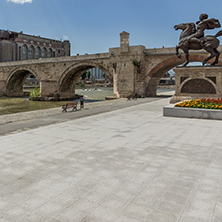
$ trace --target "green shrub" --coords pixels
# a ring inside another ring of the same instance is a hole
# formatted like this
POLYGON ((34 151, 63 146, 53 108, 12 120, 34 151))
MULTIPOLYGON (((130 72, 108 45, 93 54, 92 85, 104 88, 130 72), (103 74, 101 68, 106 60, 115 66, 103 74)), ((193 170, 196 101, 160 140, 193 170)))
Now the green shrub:
POLYGON ((133 61, 132 59, 132 64, 137 67, 140 67, 140 62, 138 62, 135 58, 133 61))
POLYGON ((36 87, 34 89, 30 91, 29 99, 32 100, 39 100, 37 99, 41 97, 40 88, 36 87))
POLYGON ((84 83, 80 83, 79 87, 80 86, 81 87, 85 87, 85 84, 84 83))

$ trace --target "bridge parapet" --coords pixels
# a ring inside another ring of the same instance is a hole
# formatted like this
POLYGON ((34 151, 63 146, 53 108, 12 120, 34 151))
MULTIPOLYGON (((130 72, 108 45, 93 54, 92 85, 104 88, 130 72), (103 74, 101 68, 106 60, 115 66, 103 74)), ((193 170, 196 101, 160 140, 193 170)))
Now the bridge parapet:
POLYGON ((0 63, 0 67, 16 66, 29 65, 35 64, 36 65, 46 63, 59 63, 76 61, 89 60, 104 59, 109 58, 109 53, 97 53, 99 54, 94 54, 74 56, 68 56, 62 57, 48 58, 29 60, 20 61, 4 62, 0 63))
POLYGON ((169 48, 148 48, 145 50, 145 54, 148 55, 153 55, 157 54, 155 55, 164 54, 173 54, 177 53, 175 51, 175 47, 171 47, 169 48))
MULTIPOLYGON (((147 55, 174 55, 176 54, 176 50, 175 47, 169 47, 167 48, 151 48, 153 49, 149 48, 145 49, 144 53, 147 55)), ((202 49, 203 50, 192 50, 188 53, 193 54, 206 54, 206 51, 202 49)), ((218 48, 218 51, 221 52, 222 52, 222 46, 221 44, 218 48)), ((181 50, 181 54, 184 54, 183 50, 182 52, 181 50)))

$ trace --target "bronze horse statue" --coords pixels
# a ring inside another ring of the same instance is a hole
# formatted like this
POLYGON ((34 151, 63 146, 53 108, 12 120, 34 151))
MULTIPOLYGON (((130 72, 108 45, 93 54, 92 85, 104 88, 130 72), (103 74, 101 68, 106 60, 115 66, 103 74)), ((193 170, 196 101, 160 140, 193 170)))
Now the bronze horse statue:
MULTIPOLYGON (((186 62, 182 64, 182 66, 186 66, 189 62, 189 51, 190 49, 197 50, 203 49, 210 53, 210 56, 205 59, 202 63, 204 66, 211 58, 216 57, 214 62, 210 65, 214 65, 218 63, 218 58, 219 60, 220 53, 217 49, 218 45, 219 47, 220 42, 217 38, 217 37, 222 36, 222 30, 217 33, 217 34, 213 36, 213 35, 204 36, 196 40, 198 40, 202 42, 202 44, 199 43, 201 42, 195 42, 189 41, 190 37, 196 33, 197 33, 196 27, 194 23, 182 23, 174 26, 175 30, 177 30, 181 29, 182 31, 180 35, 179 42, 179 43, 176 47, 176 54, 179 59, 181 58, 181 54, 179 53, 179 49, 183 50, 185 54, 186 58, 186 62)), ((220 27, 220 23, 219 25, 216 27, 220 27)), ((208 29, 212 29, 214 28, 210 28, 208 29)))

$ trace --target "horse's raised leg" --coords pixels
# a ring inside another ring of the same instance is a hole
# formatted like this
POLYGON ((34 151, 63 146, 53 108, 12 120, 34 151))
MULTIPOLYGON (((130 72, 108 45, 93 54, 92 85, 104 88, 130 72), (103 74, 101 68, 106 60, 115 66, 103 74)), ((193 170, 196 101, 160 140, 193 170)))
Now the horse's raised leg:
POLYGON ((176 55, 180 60, 181 58, 181 54, 179 52, 180 45, 178 46, 176 46, 176 55))
MULTIPOLYGON (((217 54, 214 50, 213 48, 203 48, 212 55, 210 55, 210 56, 203 60, 205 61, 202 62, 203 66, 209 61, 207 60, 209 60, 216 56, 217 56, 217 54)), ((217 63, 213 64, 213 63, 210 65, 214 65, 217 63)))
POLYGON ((186 58, 186 62, 183 63, 182 66, 187 66, 187 65, 189 62, 189 53, 188 49, 184 50, 186 49, 182 50, 184 51, 186 58))
POLYGON ((212 66, 218 63, 219 58, 220 54, 220 52, 216 49, 214 49, 215 54, 216 52, 216 57, 214 62, 210 64, 212 65, 212 66))

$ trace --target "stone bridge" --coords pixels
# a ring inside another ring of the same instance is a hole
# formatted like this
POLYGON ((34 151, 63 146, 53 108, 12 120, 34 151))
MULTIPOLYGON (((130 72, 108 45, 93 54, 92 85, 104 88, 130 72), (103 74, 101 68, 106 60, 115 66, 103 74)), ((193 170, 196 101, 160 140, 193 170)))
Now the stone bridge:
MULTIPOLYGON (((0 63, 0 96, 20 96, 24 95, 23 90, 23 84, 28 75, 31 73, 35 76, 40 84, 40 89, 42 97, 52 96, 58 94, 64 98, 72 98, 75 94, 75 84, 83 73, 85 71, 94 67, 97 67, 106 73, 109 78, 113 80, 114 92, 114 96, 119 97, 124 97, 136 93, 141 96, 155 96, 158 84, 163 75, 168 71, 178 65, 183 63, 185 60, 184 54, 180 60, 175 56, 175 47, 169 48, 146 49, 146 47, 141 45, 133 46, 129 46, 129 33, 123 31, 120 35, 120 47, 110 48, 109 52, 96 54, 75 56, 40 59, 11 62, 0 63)), ((192 51, 190 54, 190 61, 202 61, 209 55, 204 51, 192 51)), ((222 47, 220 46, 218 51, 222 51, 222 47)))

